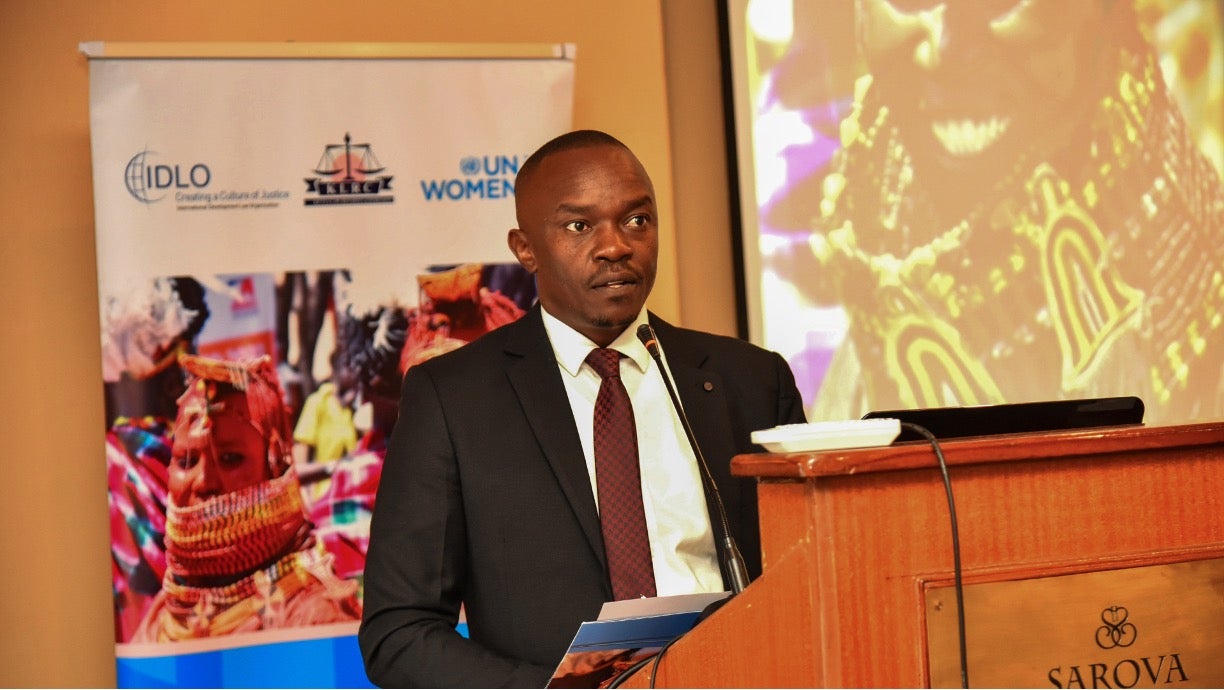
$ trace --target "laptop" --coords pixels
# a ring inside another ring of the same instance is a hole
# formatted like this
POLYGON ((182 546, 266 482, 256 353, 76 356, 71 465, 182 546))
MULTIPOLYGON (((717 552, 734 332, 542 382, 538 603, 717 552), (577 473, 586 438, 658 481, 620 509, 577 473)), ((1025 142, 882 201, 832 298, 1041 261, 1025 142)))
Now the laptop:
MULTIPOLYGON (((991 405, 869 411, 862 419, 893 418, 925 428, 940 439, 987 435, 1023 433, 1096 427, 1143 424, 1144 404, 1140 398, 1133 396, 1041 401, 991 405)), ((903 426, 897 441, 922 440, 922 436, 903 426)))

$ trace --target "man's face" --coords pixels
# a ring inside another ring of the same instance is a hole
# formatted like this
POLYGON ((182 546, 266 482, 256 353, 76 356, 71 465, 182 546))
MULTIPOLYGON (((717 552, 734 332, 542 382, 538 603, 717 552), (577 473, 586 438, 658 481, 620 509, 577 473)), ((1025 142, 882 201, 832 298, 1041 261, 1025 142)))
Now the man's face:
POLYGON ((246 396, 237 392, 219 395, 210 403, 201 392, 193 390, 183 400, 175 427, 173 449, 168 481, 170 494, 175 505, 184 508, 217 496, 251 486, 269 479, 267 444, 250 420, 246 396))
POLYGON ((607 345, 636 319, 652 288, 656 274, 658 247, 657 213, 652 183, 638 160, 627 150, 607 144, 558 152, 545 159, 526 182, 516 189, 519 225, 508 235, 508 244, 524 268, 536 276, 540 303, 548 312, 601 346, 607 345))
POLYGON ((1094 63, 1100 55, 1104 2, 1094 0, 858 0, 857 13, 862 53, 884 104, 888 106, 922 174, 953 176, 952 184, 983 176, 994 179, 1008 172, 1026 150, 1046 157, 1069 143, 1071 129, 1100 84, 1094 63))

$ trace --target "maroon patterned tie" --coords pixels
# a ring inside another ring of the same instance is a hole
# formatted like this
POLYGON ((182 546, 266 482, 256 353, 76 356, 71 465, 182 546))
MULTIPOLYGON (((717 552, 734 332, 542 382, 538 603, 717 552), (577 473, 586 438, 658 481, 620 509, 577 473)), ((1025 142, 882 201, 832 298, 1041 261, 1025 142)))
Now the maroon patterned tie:
POLYGON ((603 539, 615 600, 656 596, 656 589, 642 498, 636 432, 631 402, 619 374, 620 353, 612 349, 598 348, 591 351, 585 361, 603 378, 594 407, 594 449, 599 506, 603 539))

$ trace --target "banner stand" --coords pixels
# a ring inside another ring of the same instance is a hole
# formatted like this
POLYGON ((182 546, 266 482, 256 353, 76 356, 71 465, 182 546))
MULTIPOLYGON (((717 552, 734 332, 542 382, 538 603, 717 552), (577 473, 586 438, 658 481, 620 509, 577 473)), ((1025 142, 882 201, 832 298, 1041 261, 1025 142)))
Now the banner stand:
POLYGON ((105 436, 118 687, 369 687, 357 644, 370 520, 404 370, 522 315, 535 301, 534 282, 506 248, 505 232, 514 222, 514 181, 520 165, 540 144, 572 128, 574 44, 514 43, 119 43, 92 41, 78 44, 89 61, 91 142, 106 426, 105 436), (222 448, 230 478, 204 489, 198 462, 176 447, 176 428, 209 437, 199 448, 222 448), (229 415, 247 424, 212 422, 243 408, 229 415))

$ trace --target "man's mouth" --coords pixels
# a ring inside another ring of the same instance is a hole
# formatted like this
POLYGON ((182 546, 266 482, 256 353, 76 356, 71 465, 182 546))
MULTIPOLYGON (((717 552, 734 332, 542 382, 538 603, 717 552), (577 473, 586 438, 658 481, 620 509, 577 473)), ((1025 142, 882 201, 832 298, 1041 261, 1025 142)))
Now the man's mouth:
POLYGON ((613 269, 606 267, 612 270, 600 270, 598 275, 591 277, 590 286, 594 289, 603 289, 618 290, 632 287, 640 282, 637 274, 624 267, 617 267, 613 269))
POLYGON ((985 120, 962 119, 958 120, 943 120, 932 123, 931 127, 934 137, 949 154, 959 157, 972 156, 982 152, 991 146, 1006 133, 1011 123, 1011 118, 995 116, 985 120))
POLYGON ((621 289, 630 287, 636 284, 636 281, 629 279, 616 279, 595 284, 596 289, 621 289))

